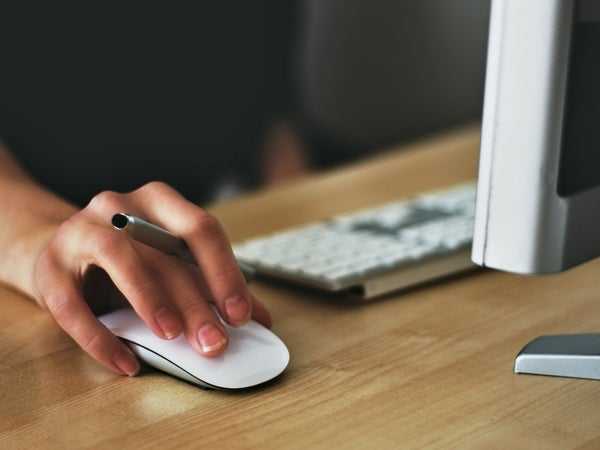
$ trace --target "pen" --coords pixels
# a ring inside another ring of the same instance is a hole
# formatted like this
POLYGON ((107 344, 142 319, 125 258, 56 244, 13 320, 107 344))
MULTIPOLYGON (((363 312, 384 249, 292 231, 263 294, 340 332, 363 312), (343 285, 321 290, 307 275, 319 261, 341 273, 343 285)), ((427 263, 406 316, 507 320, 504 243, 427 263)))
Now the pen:
MULTIPOLYGON (((193 265, 198 265, 184 240, 179 238, 162 228, 133 215, 122 213, 118 213, 113 215, 111 222, 113 227, 117 230, 126 232, 133 239, 163 252, 167 254, 176 256, 193 265)), ((246 264, 238 261, 240 269, 247 281, 251 280, 255 274, 255 270, 246 264)))

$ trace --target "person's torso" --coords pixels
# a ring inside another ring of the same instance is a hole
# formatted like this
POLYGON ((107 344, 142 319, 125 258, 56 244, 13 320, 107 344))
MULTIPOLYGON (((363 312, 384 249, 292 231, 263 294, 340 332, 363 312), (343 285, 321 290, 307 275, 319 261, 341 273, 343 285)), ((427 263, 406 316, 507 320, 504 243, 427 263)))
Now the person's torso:
POLYGON ((27 168, 39 179, 61 194, 82 204, 100 189, 130 190, 151 179, 163 179, 191 196, 199 197, 220 179, 235 171, 254 171, 255 150, 264 121, 266 31, 264 20, 264 7, 261 3, 205 4, 191 8, 165 3, 123 3, 110 7, 103 4, 74 3, 63 10, 54 3, 40 3, 34 10, 30 4, 14 3, 0 7, 0 134, 27 168))

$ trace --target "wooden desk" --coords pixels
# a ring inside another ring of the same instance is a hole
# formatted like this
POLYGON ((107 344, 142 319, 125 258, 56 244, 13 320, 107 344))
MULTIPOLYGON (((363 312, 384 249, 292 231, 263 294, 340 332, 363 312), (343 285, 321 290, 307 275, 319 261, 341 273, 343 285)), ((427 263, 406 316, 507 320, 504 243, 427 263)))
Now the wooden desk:
MULTIPOLYGON (((512 375, 514 354, 530 339, 539 334, 600 330, 600 262, 594 262, 558 276, 534 278, 482 272, 364 305, 352 306, 324 300, 317 294, 259 283, 252 288, 269 306, 275 318, 275 330, 287 343, 293 356, 288 371, 279 382, 257 390, 235 394, 203 390, 154 372, 130 379, 113 375, 88 358, 56 327, 51 318, 15 292, 0 288, 0 449, 85 448, 136 449, 156 448, 303 449, 393 449, 404 448, 467 449, 600 449, 600 382, 512 375)), ((422 142, 364 163, 214 207, 232 237, 238 239, 454 183, 475 176, 478 130, 469 129, 422 142)))

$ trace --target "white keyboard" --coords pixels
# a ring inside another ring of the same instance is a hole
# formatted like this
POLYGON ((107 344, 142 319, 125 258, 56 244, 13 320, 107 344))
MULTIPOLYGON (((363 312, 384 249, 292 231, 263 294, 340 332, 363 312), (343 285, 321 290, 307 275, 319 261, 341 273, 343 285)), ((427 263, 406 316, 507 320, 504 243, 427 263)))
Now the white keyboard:
POLYGON ((298 283, 331 291, 351 290, 364 298, 370 298, 474 267, 470 259, 470 247, 472 242, 475 202, 475 183, 465 183, 441 191, 431 192, 408 200, 391 203, 291 229, 250 240, 233 247, 239 261, 253 267, 257 273, 293 281, 298 283))

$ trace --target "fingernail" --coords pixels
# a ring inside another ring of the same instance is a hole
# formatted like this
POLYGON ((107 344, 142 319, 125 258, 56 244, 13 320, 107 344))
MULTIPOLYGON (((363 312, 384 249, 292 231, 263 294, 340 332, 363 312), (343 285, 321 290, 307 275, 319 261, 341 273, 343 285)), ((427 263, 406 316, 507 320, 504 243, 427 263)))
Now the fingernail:
POLYGON ((207 323, 199 329, 197 333, 197 338, 200 345, 203 353, 207 353, 215 351, 221 348, 226 344, 227 340, 223 333, 212 323, 207 323))
POLYGON ((137 374, 140 368, 139 364, 136 358, 132 352, 126 347, 121 347, 116 353, 113 358, 114 363, 121 371, 129 376, 133 376, 137 374))
POLYGON ((181 332, 181 328, 179 320, 176 315, 173 311, 166 307, 161 307, 155 315, 155 320, 160 328, 162 332, 167 339, 172 339, 178 336, 181 332))
POLYGON ((250 307, 248 302, 243 296, 237 295, 230 298, 225 301, 225 307, 227 315, 231 322, 240 323, 244 323, 249 320, 250 312, 250 307))

